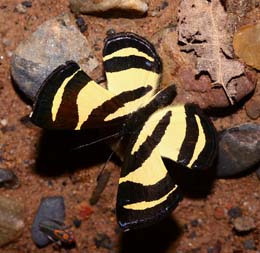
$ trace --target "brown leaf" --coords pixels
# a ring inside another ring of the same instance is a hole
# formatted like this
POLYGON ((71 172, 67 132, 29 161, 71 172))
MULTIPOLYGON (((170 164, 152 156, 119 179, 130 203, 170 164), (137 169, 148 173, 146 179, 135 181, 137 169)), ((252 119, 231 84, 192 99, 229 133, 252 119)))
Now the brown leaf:
POLYGON ((242 27, 235 33, 233 43, 235 54, 243 60, 246 64, 256 68, 256 69, 260 70, 260 23, 256 23, 258 24, 253 24, 244 26, 242 27))
POLYGON ((233 59, 232 54, 231 37, 225 29, 227 22, 227 16, 221 3, 217 0, 208 1, 206 0, 183 0, 180 5, 178 25, 178 30, 179 42, 181 46, 181 49, 187 53, 193 53, 196 59, 197 76, 205 75, 205 74, 210 76, 211 80, 215 86, 220 85, 222 86, 231 104, 233 104, 232 98, 236 95, 236 89, 234 89, 234 85, 231 85, 232 80, 243 75, 244 67, 241 63, 233 59))

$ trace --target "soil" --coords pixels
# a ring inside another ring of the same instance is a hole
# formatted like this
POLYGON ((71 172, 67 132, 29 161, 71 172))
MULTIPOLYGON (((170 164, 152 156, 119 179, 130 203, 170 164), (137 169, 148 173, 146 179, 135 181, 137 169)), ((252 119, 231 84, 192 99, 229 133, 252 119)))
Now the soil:
MULTIPOLYGON (((208 253, 224 252, 222 253, 260 252, 260 183, 255 173, 248 173, 242 177, 230 179, 215 179, 204 187, 198 187, 196 194, 188 189, 182 201, 174 211, 171 216, 157 225, 141 230, 122 233, 117 225, 115 213, 116 193, 120 170, 120 166, 116 159, 109 161, 106 168, 111 172, 111 176, 106 187, 97 204, 90 206, 89 201, 101 169, 110 153, 109 149, 102 144, 83 150, 77 153, 67 151, 65 147, 72 147, 81 137, 70 134, 45 132, 31 124, 26 117, 31 111, 31 107, 15 87, 10 75, 10 61, 12 53, 20 42, 26 39, 43 22, 64 12, 70 12, 67 0, 44 0, 32 1, 32 7, 26 9, 25 13, 18 12, 15 7, 22 1, 14 0, 5 1, 0 0, 0 142, 1 146, 0 155, 0 167, 14 170, 20 181, 20 187, 16 189, 0 189, 0 194, 25 204, 25 226, 22 236, 17 240, 0 249, 0 253, 65 252, 77 253, 94 252, 102 253, 109 252, 130 252, 193 253, 197 252, 208 253), (37 248, 31 238, 31 226, 39 205, 41 197, 60 195, 64 197, 66 206, 66 224, 71 225, 76 237, 77 247, 70 249, 59 248, 53 244, 41 249, 37 248), (235 232, 228 211, 233 207, 240 207, 244 215, 251 216, 255 222, 255 229, 247 233, 239 234, 235 232), (79 213, 80 207, 86 202, 93 212, 82 219, 79 213), (78 229, 72 224, 76 217, 83 221, 78 229), (255 245, 255 249, 247 249, 250 245, 249 240, 255 245)), ((105 18, 87 15, 83 17, 87 25, 87 29, 84 33, 88 38, 95 51, 96 56, 101 59, 102 44, 108 30, 114 28, 117 32, 124 31, 136 32, 148 38, 172 22, 172 16, 176 14, 176 7, 179 1, 168 1, 168 7, 162 0, 151 0, 148 15, 143 18, 134 19, 120 18, 105 18), (165 7, 159 10, 160 5, 165 7)), ((247 97, 235 110, 220 117, 214 117, 214 123, 217 129, 221 130, 242 123, 249 122, 260 123, 260 119, 252 120, 246 114, 245 105, 251 97, 247 97)), ((259 101, 260 95, 255 94, 254 99, 259 101)), ((204 184, 206 180, 200 179, 199 184, 204 184)), ((101 76, 101 70, 96 73, 96 77, 101 76)))

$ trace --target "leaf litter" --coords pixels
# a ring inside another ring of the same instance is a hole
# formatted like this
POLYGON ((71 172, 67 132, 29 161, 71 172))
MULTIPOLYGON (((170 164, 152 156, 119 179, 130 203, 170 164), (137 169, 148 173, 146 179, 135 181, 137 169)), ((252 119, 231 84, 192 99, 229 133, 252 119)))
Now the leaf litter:
POLYGON ((236 88, 236 83, 233 82, 244 75, 244 65, 238 61, 233 59, 232 36, 226 29, 228 22, 228 16, 219 0, 182 0, 178 13, 178 24, 177 28, 178 34, 178 40, 182 51, 188 53, 192 53, 196 59, 196 76, 199 77, 205 74, 209 76, 214 86, 212 87, 217 87, 222 86, 228 99, 233 106, 234 102, 233 99, 237 93, 236 88))

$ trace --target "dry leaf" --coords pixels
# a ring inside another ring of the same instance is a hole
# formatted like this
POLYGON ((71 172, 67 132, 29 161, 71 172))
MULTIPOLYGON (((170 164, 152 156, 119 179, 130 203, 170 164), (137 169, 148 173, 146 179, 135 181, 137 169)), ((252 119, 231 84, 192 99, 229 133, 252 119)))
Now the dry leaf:
POLYGON ((197 75, 200 76, 205 74, 209 76, 214 85, 221 85, 224 89, 229 101, 233 104, 232 98, 236 95, 236 90, 233 85, 230 85, 232 81, 243 74, 244 70, 244 66, 239 61, 233 60, 231 42, 231 37, 225 29, 227 22, 227 15, 224 10, 224 9, 219 0, 213 0, 209 1, 205 0, 182 0, 180 7, 178 19, 178 30, 179 42, 181 46, 181 49, 187 53, 193 53, 196 58, 196 62, 197 75))
POLYGON ((256 69, 260 70, 260 23, 256 23, 258 24, 253 24, 244 26, 242 27, 235 33, 233 43, 235 54, 243 60, 246 64, 256 68, 256 69))

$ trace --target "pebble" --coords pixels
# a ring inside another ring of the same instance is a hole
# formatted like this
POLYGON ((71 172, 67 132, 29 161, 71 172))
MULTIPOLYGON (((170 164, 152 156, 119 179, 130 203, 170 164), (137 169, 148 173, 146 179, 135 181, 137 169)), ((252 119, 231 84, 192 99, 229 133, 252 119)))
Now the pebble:
POLYGON ((78 13, 78 12, 83 13, 91 13, 104 12, 115 9, 116 10, 122 10, 132 12, 136 12, 140 15, 146 13, 148 9, 148 4, 149 0, 126 0, 122 1, 114 0, 98 0, 100 1, 92 0, 70 0, 70 7, 73 12, 78 13))
POLYGON ((39 223, 44 220, 49 219, 57 220, 61 222, 64 222, 65 216, 65 207, 64 200, 62 196, 52 196, 50 197, 42 198, 41 202, 36 215, 34 219, 31 231, 32 233, 32 238, 35 244, 39 247, 43 247, 51 243, 51 241, 44 233, 40 231, 39 227, 39 223))
POLYGON ((250 239, 249 240, 245 240, 243 244, 245 249, 252 250, 256 250, 257 248, 256 249, 256 245, 254 241, 255 240, 250 239))
POLYGON ((258 167, 256 171, 256 174, 259 180, 260 180, 260 167, 258 167))
POLYGON ((21 4, 26 7, 29 8, 33 7, 32 6, 32 2, 30 1, 23 1, 21 4))
POLYGON ((15 10, 16 11, 21 14, 23 14, 27 12, 27 10, 26 6, 25 6, 21 3, 20 3, 16 5, 15 10))
POLYGON ((246 111, 248 117, 254 120, 258 119, 260 116, 260 103, 258 99, 254 97, 247 102, 245 107, 246 111))
POLYGON ((81 33, 83 33, 87 30, 87 26, 84 19, 82 17, 78 17, 76 20, 76 23, 79 28, 81 33))
POLYGON ((20 43, 13 54, 11 62, 11 71, 13 79, 20 90, 24 93, 26 97, 33 101, 42 83, 46 78, 55 68, 69 60, 73 60, 79 63, 83 70, 90 74, 98 66, 98 62, 92 53, 93 51, 89 43, 81 33, 76 25, 76 20, 71 14, 65 14, 49 20, 40 25, 37 29, 27 40, 20 43))
POLYGON ((77 218, 74 218, 73 223, 76 228, 79 228, 81 225, 82 221, 77 218))
POLYGON ((14 188, 12 189, 19 187, 20 184, 18 179, 14 172, 13 171, 8 169, 0 168, 0 187, 9 188, 14 188))
POLYGON ((9 197, 8 198, 1 196, 0 197, 0 247, 9 243, 17 239, 21 236, 25 224, 24 223, 24 207, 17 199, 13 199, 9 197))
POLYGON ((242 209, 239 207, 233 207, 228 210, 228 214, 230 217, 231 218, 237 218, 242 216, 242 209))
POLYGON ((247 123, 227 129, 219 135, 219 145, 218 160, 216 168, 216 173, 219 178, 223 178, 238 175, 252 167, 257 164, 260 160, 260 125, 247 123))
POLYGON ((113 246, 112 242, 110 238, 107 234, 103 233, 99 233, 99 235, 98 233, 94 239, 95 243, 95 244, 97 248, 101 248, 112 249, 113 247, 113 246))
POLYGON ((236 218, 232 220, 233 225, 236 231, 241 232, 248 232, 256 228, 256 226, 255 222, 253 218, 248 216, 243 216, 236 218))

